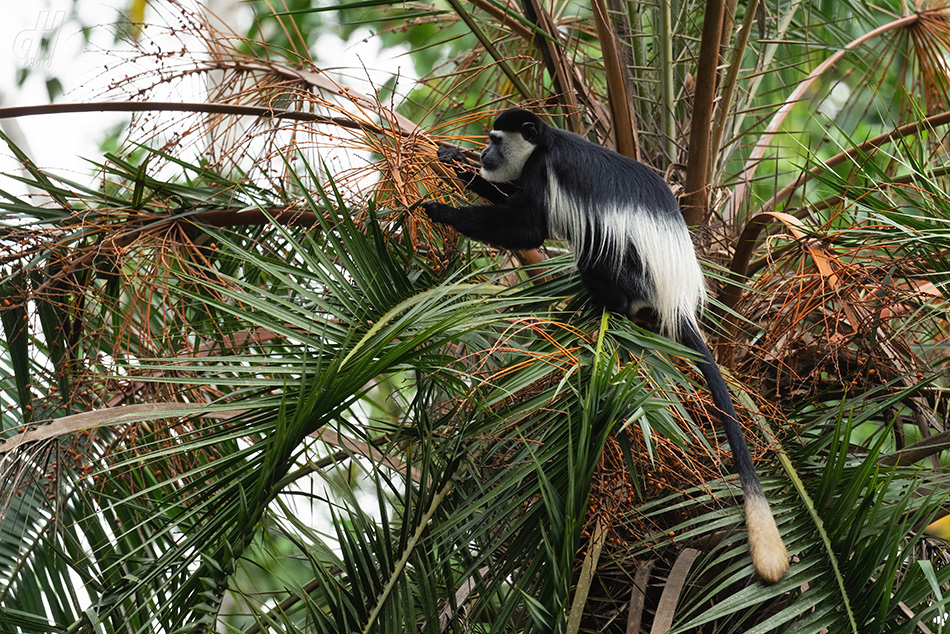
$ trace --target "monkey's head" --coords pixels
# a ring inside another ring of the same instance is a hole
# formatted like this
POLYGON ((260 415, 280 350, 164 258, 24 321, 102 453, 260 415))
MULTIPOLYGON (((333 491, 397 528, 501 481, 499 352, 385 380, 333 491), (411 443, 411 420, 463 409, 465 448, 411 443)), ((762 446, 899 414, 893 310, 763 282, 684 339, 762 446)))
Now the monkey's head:
POLYGON ((481 175, 486 181, 499 183, 515 181, 520 177, 525 164, 536 148, 545 124, 537 115, 525 110, 514 108, 504 112, 496 119, 493 129, 489 134, 489 142, 480 155, 482 166, 481 175))

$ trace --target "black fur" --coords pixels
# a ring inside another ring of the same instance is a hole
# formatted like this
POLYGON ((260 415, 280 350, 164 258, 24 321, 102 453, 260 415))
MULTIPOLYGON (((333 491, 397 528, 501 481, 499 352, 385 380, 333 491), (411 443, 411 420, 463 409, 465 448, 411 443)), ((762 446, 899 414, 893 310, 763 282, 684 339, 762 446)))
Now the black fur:
POLYGON ((433 221, 449 225, 470 238, 504 249, 537 249, 559 227, 561 236, 572 242, 581 279, 594 304, 634 318, 639 309, 650 306, 657 310, 662 331, 678 338, 702 357, 698 365, 708 384, 731 448, 745 497, 751 549, 758 573, 772 583, 783 576, 788 560, 764 496, 726 384, 698 328, 695 311, 703 296, 702 277, 677 201, 665 182, 647 167, 571 133, 555 129, 527 110, 511 109, 497 118, 489 144, 482 153, 483 174, 505 167, 518 150, 531 150, 517 179, 503 183, 491 182, 467 169, 468 163, 458 151, 440 150, 439 160, 454 163, 467 188, 494 203, 456 208, 437 202, 423 203, 423 210, 433 221))
MULTIPOLYGON (((589 142, 578 135, 549 126, 534 114, 524 110, 512 109, 499 116, 493 129, 506 132, 518 132, 525 125, 531 126, 537 148, 524 165, 520 179, 511 183, 507 190, 465 170, 458 170, 467 188, 494 204, 455 208, 441 203, 427 202, 421 207, 433 221, 449 225, 468 237, 493 246, 510 249, 532 249, 540 247, 553 233, 550 225, 548 180, 549 170, 565 190, 577 196, 579 204, 594 213, 606 203, 640 206, 675 226, 685 227, 676 199, 663 180, 643 164, 589 142)), ((632 305, 649 301, 651 296, 639 257, 630 246, 623 270, 593 255, 605 239, 606 227, 595 221, 593 230, 582 243, 573 243, 582 279, 595 304, 626 315, 632 305)), ((460 153, 441 150, 440 161, 467 162, 460 153)), ((491 146, 481 154, 485 160, 491 146)))

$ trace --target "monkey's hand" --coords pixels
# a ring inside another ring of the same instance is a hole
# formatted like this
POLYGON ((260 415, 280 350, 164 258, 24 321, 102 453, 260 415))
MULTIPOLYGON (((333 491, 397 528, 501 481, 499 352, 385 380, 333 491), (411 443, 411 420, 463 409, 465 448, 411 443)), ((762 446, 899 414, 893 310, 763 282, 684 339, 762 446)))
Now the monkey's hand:
POLYGON ((448 224, 450 218, 456 209, 443 203, 435 202, 424 202, 421 207, 425 214, 434 222, 442 224, 448 224))
POLYGON ((451 164, 455 163, 470 166, 472 164, 460 149, 456 147, 440 146, 437 152, 437 156, 439 161, 446 164, 451 164))

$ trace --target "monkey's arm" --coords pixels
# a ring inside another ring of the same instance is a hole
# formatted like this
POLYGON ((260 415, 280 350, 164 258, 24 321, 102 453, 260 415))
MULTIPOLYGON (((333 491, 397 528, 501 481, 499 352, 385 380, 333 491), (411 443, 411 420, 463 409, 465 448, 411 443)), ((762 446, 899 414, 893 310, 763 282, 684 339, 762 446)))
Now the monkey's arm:
POLYGON ((494 204, 500 204, 518 191, 518 187, 510 183, 493 183, 486 180, 479 175, 478 166, 467 159, 463 153, 456 147, 439 147, 437 154, 439 161, 452 167, 457 177, 463 182, 465 189, 471 191, 494 204))
POLYGON ((435 222, 448 225, 470 238, 493 246, 516 250, 539 248, 547 237, 548 231, 546 219, 542 211, 527 203, 519 193, 508 198, 506 204, 461 207, 455 208, 442 203, 432 202, 423 203, 422 208, 429 218, 435 222))

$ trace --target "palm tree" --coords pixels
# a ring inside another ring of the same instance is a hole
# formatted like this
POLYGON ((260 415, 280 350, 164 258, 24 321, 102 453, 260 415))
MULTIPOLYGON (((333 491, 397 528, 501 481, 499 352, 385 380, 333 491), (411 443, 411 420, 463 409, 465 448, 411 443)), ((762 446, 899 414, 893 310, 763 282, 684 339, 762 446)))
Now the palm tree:
POLYGON ((171 36, 191 45, 140 51, 161 61, 155 71, 119 82, 135 99, 58 107, 138 111, 130 136, 142 144, 104 155, 94 187, 46 173, 8 141, 40 199, 0 191, 4 230, 0 315, 4 331, 0 471, 0 631, 19 632, 924 632, 941 630, 949 576, 941 543, 924 530, 943 510, 945 276, 950 198, 945 194, 946 7, 823 3, 522 3, 356 4, 338 7, 344 24, 372 24, 389 46, 408 45, 422 77, 406 94, 395 79, 365 96, 311 60, 307 38, 330 20, 301 1, 259 15, 249 40, 173 3, 164 8, 171 36), (421 199, 464 197, 434 157, 438 144, 477 144, 491 113, 517 102, 661 171, 680 196, 715 293, 706 323, 743 413, 759 469, 794 562, 784 580, 768 587, 753 579, 730 462, 687 351, 669 340, 588 306, 562 244, 537 253, 500 254, 429 225, 415 209, 421 199), (208 98, 200 103, 163 103, 153 96, 189 77, 200 77, 208 98), (205 42, 208 56, 195 55, 194 38, 205 42))

